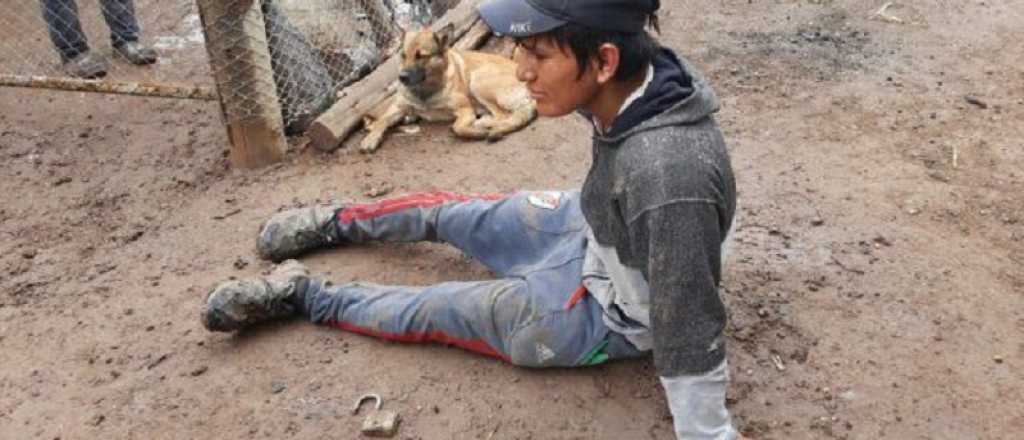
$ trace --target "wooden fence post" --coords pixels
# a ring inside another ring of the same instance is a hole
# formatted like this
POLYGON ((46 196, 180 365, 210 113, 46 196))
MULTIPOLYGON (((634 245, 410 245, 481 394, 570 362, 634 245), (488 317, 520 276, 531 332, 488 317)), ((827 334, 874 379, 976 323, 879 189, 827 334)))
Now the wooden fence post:
POLYGON ((256 168, 280 161, 284 156, 287 146, 283 127, 282 114, 273 75, 263 15, 258 0, 197 0, 211 69, 215 79, 220 100, 222 113, 231 145, 230 159, 233 166, 241 168, 256 168))

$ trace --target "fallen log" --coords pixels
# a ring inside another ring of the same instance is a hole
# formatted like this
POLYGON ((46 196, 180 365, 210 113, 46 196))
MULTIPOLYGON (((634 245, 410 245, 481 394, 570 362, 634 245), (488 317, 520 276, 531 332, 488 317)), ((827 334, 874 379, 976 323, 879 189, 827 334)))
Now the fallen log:
MULTIPOLYGON (((310 126, 307 132, 311 145, 322 151, 329 152, 338 149, 347 137, 362 125, 365 116, 370 115, 395 93, 398 87, 397 78, 399 70, 400 56, 396 54, 383 63, 372 73, 362 80, 349 87, 346 93, 336 103, 317 118, 310 126)), ((478 48, 490 34, 490 30, 479 17, 476 8, 479 0, 463 0, 434 24, 438 30, 450 23, 454 28, 455 47, 462 50, 478 48)))

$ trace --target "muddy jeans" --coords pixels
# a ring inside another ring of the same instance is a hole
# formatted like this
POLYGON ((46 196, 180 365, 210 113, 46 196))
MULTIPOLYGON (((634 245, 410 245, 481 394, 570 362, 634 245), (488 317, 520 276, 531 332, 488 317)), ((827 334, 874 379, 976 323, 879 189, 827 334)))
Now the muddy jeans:
POLYGON ((585 252, 587 227, 580 210, 578 193, 543 192, 488 196, 467 196, 439 192, 413 195, 366 205, 352 205, 341 211, 336 218, 339 238, 351 244, 372 241, 408 242, 425 240, 449 243, 491 269, 500 278, 486 281, 444 283, 425 287, 391 286, 361 283, 334 285, 314 278, 295 299, 301 310, 312 322, 385 339, 408 342, 435 342, 453 345, 528 367, 564 367, 597 364, 610 359, 642 356, 623 336, 609 330, 602 320, 603 309, 582 287, 582 263, 585 252))
MULTIPOLYGON (((78 9, 75 0, 41 0, 42 16, 47 25, 50 38, 63 61, 73 58, 81 53, 88 51, 87 39, 82 30, 78 14, 78 9)), ((137 41, 139 34, 139 27, 135 17, 133 0, 101 0, 100 3, 104 18, 111 32, 111 43, 116 47, 128 42, 137 41)))

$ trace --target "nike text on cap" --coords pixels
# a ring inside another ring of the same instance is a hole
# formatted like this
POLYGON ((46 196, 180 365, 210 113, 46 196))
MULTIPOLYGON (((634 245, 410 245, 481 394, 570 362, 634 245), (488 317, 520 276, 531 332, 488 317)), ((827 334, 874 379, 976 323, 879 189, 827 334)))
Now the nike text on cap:
POLYGON ((569 22, 600 30, 633 33, 642 32, 647 24, 649 15, 658 10, 660 1, 656 0, 487 0, 478 7, 479 13, 495 34, 517 37, 525 37, 550 31, 569 22))

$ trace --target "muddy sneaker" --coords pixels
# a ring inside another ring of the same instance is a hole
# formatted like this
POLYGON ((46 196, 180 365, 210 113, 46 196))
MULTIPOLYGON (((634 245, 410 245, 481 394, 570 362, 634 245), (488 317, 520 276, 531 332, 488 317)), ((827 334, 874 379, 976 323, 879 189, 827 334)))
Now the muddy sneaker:
POLYGON ((115 48, 116 52, 132 64, 139 65, 146 65, 156 62, 158 55, 155 49, 143 45, 136 41, 131 41, 120 45, 115 48))
POLYGON ((262 258, 274 261, 278 261, 298 256, 309 251, 326 247, 340 241, 338 236, 337 225, 334 220, 337 212, 341 209, 341 205, 319 205, 312 207, 293 209, 275 214, 262 226, 257 241, 257 251, 262 258))
POLYGON ((91 51, 86 51, 64 62, 62 67, 65 73, 70 76, 85 79, 93 79, 103 77, 106 75, 109 68, 109 61, 103 56, 91 51))
POLYGON ((269 275, 264 277, 227 281, 219 284, 208 295, 201 314, 202 323, 207 330, 227 332, 240 329, 261 322, 293 316, 297 312, 290 300, 291 296, 308 284, 308 269, 297 260, 287 260, 276 267, 269 275))

